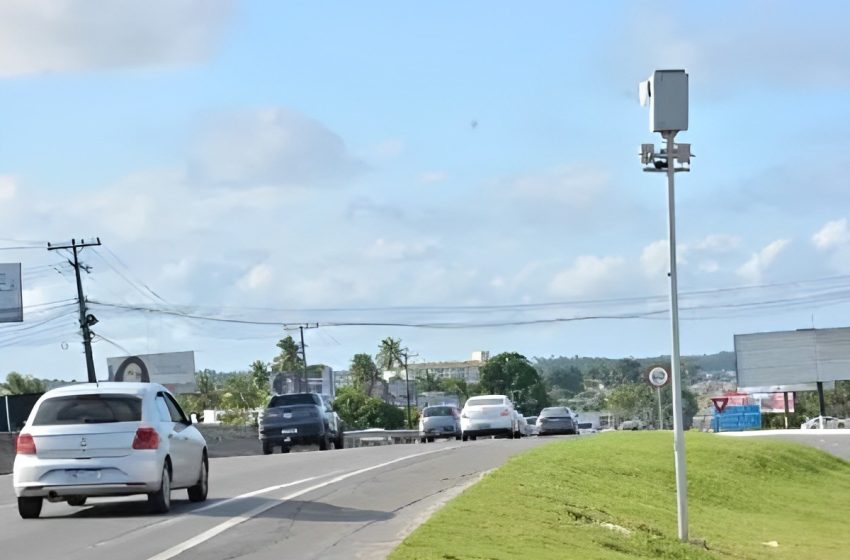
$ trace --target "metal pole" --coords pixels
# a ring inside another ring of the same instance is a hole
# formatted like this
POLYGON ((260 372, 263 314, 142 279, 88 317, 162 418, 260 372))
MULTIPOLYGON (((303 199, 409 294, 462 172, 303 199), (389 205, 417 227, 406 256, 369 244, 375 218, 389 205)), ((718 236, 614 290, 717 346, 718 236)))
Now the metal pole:
POLYGON ((11 425, 9 405, 9 399, 8 395, 4 396, 5 402, 6 417, 7 425, 7 430, 10 434, 14 431, 12 425, 11 425))
POLYGON ((661 387, 657 387, 658 409, 658 425, 660 430, 663 430, 663 417, 662 404, 661 387))
POLYGON ((783 394, 784 398, 784 421, 785 429, 788 429, 788 421, 789 405, 788 392, 784 392, 783 394))
POLYGON ((674 446, 677 496, 677 506, 678 536, 681 541, 688 541, 688 512, 685 449, 682 406, 679 337, 676 237, 674 177, 675 173, 675 147, 674 142, 676 131, 668 131, 663 134, 666 140, 668 191, 668 226, 670 270, 670 294, 672 345, 671 362, 673 413, 674 446))
POLYGON ((824 429, 825 402, 823 382, 817 381, 817 386, 819 406, 819 425, 820 429, 824 429))

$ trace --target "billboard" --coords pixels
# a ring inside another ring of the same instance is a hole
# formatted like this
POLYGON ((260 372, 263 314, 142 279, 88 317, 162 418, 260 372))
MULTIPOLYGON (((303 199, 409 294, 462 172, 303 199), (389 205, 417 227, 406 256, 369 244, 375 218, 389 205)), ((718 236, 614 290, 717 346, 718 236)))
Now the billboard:
POLYGON ((739 387, 759 387, 833 381, 850 379, 850 328, 833 328, 829 329, 812 329, 735 335, 734 339, 737 365, 737 383, 739 387))
POLYGON ((131 381, 160 383, 176 394, 197 392, 194 375, 195 371, 194 355, 193 351, 166 353, 117 357, 107 358, 107 366, 109 374, 109 381, 131 381))
POLYGON ((23 322, 23 317, 22 288, 21 279, 21 263, 0 263, 0 323, 13 322, 23 322))

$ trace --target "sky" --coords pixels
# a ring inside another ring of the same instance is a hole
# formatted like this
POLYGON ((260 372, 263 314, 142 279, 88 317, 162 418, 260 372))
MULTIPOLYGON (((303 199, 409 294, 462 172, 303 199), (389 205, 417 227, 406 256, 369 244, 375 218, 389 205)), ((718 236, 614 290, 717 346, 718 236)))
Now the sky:
POLYGON ((650 356, 670 353, 666 180, 662 174, 643 173, 637 152, 641 143, 661 143, 638 99, 638 84, 656 69, 685 68, 690 78, 689 129, 676 137, 693 148, 691 172, 676 175, 677 246, 683 355, 732 350, 734 333, 848 326, 850 287, 850 155, 850 35, 845 31, 850 9, 844 2, 593 2, 335 2, 322 3, 210 0, 7 0, 0 4, 0 263, 23 263, 24 323, 0 325, 0 377, 10 370, 52 379, 83 379, 86 373, 74 302, 76 289, 66 253, 46 251, 46 243, 100 237, 102 246, 81 251, 88 310, 98 316, 93 354, 99 372, 110 356, 194 350, 196 367, 226 371, 244 369, 254 360, 272 361, 277 340, 306 323, 307 360, 345 370, 355 352, 376 353, 381 338, 397 337, 419 361, 468 359, 473 350, 516 351, 528 356, 650 356))

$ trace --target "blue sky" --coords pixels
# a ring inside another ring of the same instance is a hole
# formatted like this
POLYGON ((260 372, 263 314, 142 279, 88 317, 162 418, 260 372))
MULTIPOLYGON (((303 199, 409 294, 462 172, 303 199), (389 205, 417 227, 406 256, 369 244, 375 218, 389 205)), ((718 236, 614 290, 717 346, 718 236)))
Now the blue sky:
MULTIPOLYGON (((844 30, 848 9, 843 3, 741 2, 692 3, 632 2, 569 3, 433 2, 417 5, 389 2, 154 1, 146 2, 4 1, 0 13, 0 261, 24 263, 25 325, 0 326, 0 375, 10 370, 68 379, 81 377, 85 367, 70 305, 42 305, 71 298, 75 291, 57 253, 2 248, 98 234, 109 249, 87 250, 86 294, 97 302, 262 322, 479 323, 641 315, 634 317, 484 328, 325 327, 307 332, 308 360, 344 369, 354 352, 375 352, 380 338, 394 335, 427 360, 466 358, 472 350, 519 351, 529 356, 568 355, 644 356, 669 352, 669 325, 666 321, 666 195, 662 176, 642 173, 636 147, 661 139, 647 130, 648 112, 637 103, 637 84, 657 68, 685 68, 690 74, 690 129, 678 138, 693 145, 693 172, 677 176, 683 353, 731 350, 733 333, 846 325, 850 251, 847 129, 850 125, 850 38, 844 30)), ((197 366, 225 370, 243 368, 256 359, 271 360, 279 327, 221 324, 94 305, 103 339, 95 345, 97 365, 123 353, 195 350, 197 366)))

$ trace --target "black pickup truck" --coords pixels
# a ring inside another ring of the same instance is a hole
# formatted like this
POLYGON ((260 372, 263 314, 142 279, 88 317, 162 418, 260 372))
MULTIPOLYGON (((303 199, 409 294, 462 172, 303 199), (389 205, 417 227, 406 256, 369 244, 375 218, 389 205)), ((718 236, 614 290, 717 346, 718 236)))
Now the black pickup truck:
POLYGON ((342 449, 344 445, 343 423, 332 407, 328 398, 323 395, 312 393, 294 393, 273 396, 265 410, 259 416, 259 436, 264 454, 271 454, 276 446, 280 446, 283 453, 287 453, 293 445, 318 444, 320 450, 342 449))

